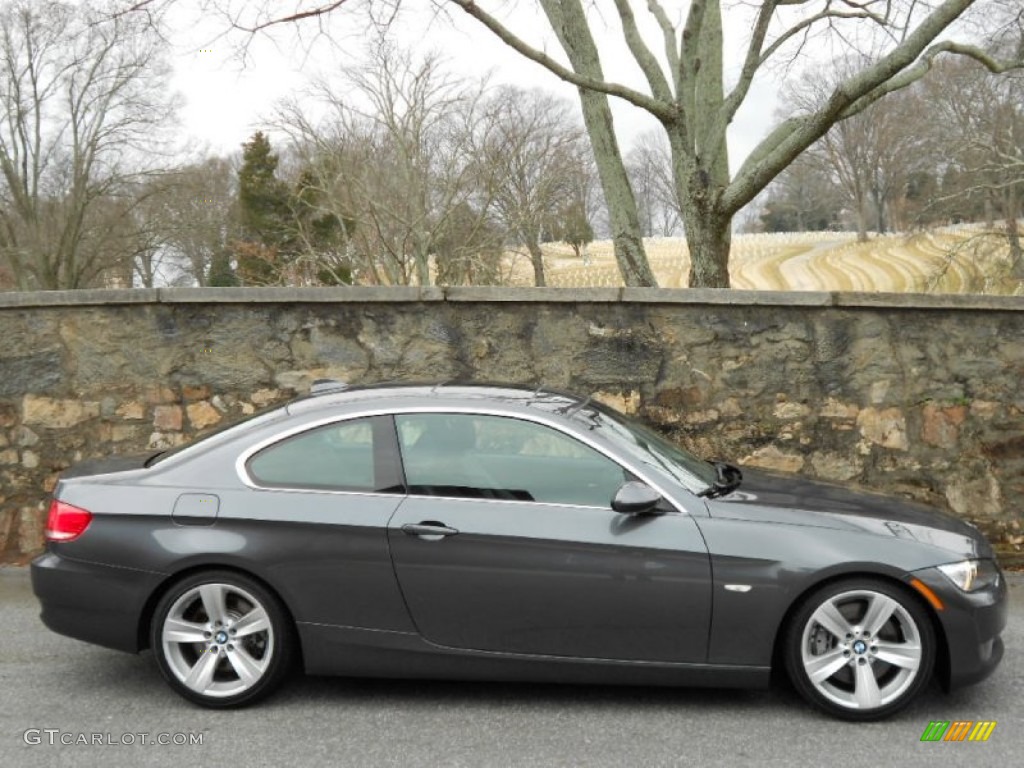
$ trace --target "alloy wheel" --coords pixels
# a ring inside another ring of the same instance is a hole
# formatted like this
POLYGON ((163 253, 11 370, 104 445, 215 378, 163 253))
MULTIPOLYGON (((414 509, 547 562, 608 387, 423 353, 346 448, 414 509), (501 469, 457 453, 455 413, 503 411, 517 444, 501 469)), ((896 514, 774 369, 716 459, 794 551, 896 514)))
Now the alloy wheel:
POLYGON ((202 697, 223 698, 237 696, 250 690, 264 678, 274 657, 276 636, 268 610, 252 592, 233 584, 213 582, 200 584, 187 589, 173 603, 163 619, 159 636, 165 661, 170 672, 189 692, 202 697))
POLYGON ((886 717, 903 708, 919 694, 931 679, 938 645, 935 625, 925 603, 906 587, 886 579, 865 576, 825 584, 804 598, 795 609, 782 638, 785 665, 794 687, 810 703, 831 714, 847 720, 864 721, 886 717))

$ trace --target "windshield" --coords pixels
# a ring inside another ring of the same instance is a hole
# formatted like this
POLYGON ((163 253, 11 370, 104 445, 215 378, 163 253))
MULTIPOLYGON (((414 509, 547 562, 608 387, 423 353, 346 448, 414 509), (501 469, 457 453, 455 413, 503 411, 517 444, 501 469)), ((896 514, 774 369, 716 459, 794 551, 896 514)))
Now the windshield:
POLYGON ((582 423, 609 442, 624 449, 642 462, 666 472, 691 491, 697 493, 715 485, 717 478, 717 472, 713 465, 685 451, 642 423, 598 404, 589 403, 573 415, 574 419, 582 423))

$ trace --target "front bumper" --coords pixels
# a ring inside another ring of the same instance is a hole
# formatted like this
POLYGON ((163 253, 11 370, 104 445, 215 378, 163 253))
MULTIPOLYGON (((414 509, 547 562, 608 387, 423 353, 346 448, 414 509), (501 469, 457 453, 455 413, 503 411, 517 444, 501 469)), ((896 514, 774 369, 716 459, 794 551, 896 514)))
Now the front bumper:
POLYGON ((118 650, 138 653, 143 642, 139 632, 140 620, 147 598, 159 582, 160 575, 74 560, 59 555, 51 549, 34 560, 30 569, 33 590, 42 607, 40 618, 49 629, 60 634, 118 650))
POLYGON ((951 583, 941 572, 933 567, 910 574, 931 588, 945 605, 942 611, 933 611, 940 625, 948 652, 947 664, 938 667, 948 673, 942 681, 945 688, 950 690, 978 682, 989 676, 1000 663, 1004 650, 1000 635, 1007 623, 1008 610, 1007 587, 1005 576, 1001 574, 997 584, 971 593, 964 592, 951 583))

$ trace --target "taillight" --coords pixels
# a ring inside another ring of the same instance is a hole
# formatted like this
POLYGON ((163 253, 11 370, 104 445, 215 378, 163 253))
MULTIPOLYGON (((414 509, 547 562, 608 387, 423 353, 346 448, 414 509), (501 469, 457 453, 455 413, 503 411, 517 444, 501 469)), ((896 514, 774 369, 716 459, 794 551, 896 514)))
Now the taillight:
POLYGON ((85 531, 92 519, 92 513, 88 511, 53 498, 50 506, 45 533, 45 537, 48 541, 57 542, 66 542, 75 540, 85 531))

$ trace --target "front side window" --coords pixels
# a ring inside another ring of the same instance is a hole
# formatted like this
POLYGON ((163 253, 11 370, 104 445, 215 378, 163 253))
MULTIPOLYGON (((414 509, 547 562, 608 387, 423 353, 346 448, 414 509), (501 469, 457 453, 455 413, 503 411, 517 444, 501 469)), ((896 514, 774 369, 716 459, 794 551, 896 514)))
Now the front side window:
POLYGON ((609 508, 612 497, 625 480, 632 479, 622 467, 583 443, 550 427, 513 418, 487 415, 430 413, 397 415, 396 422, 409 493, 418 495, 515 500, 609 508))
POLYGON ((381 493, 402 492, 396 461, 393 456, 393 430, 389 417, 373 417, 338 422, 312 429, 286 438, 257 452, 247 461, 247 469, 254 480, 261 485, 289 488, 323 489, 381 493))

